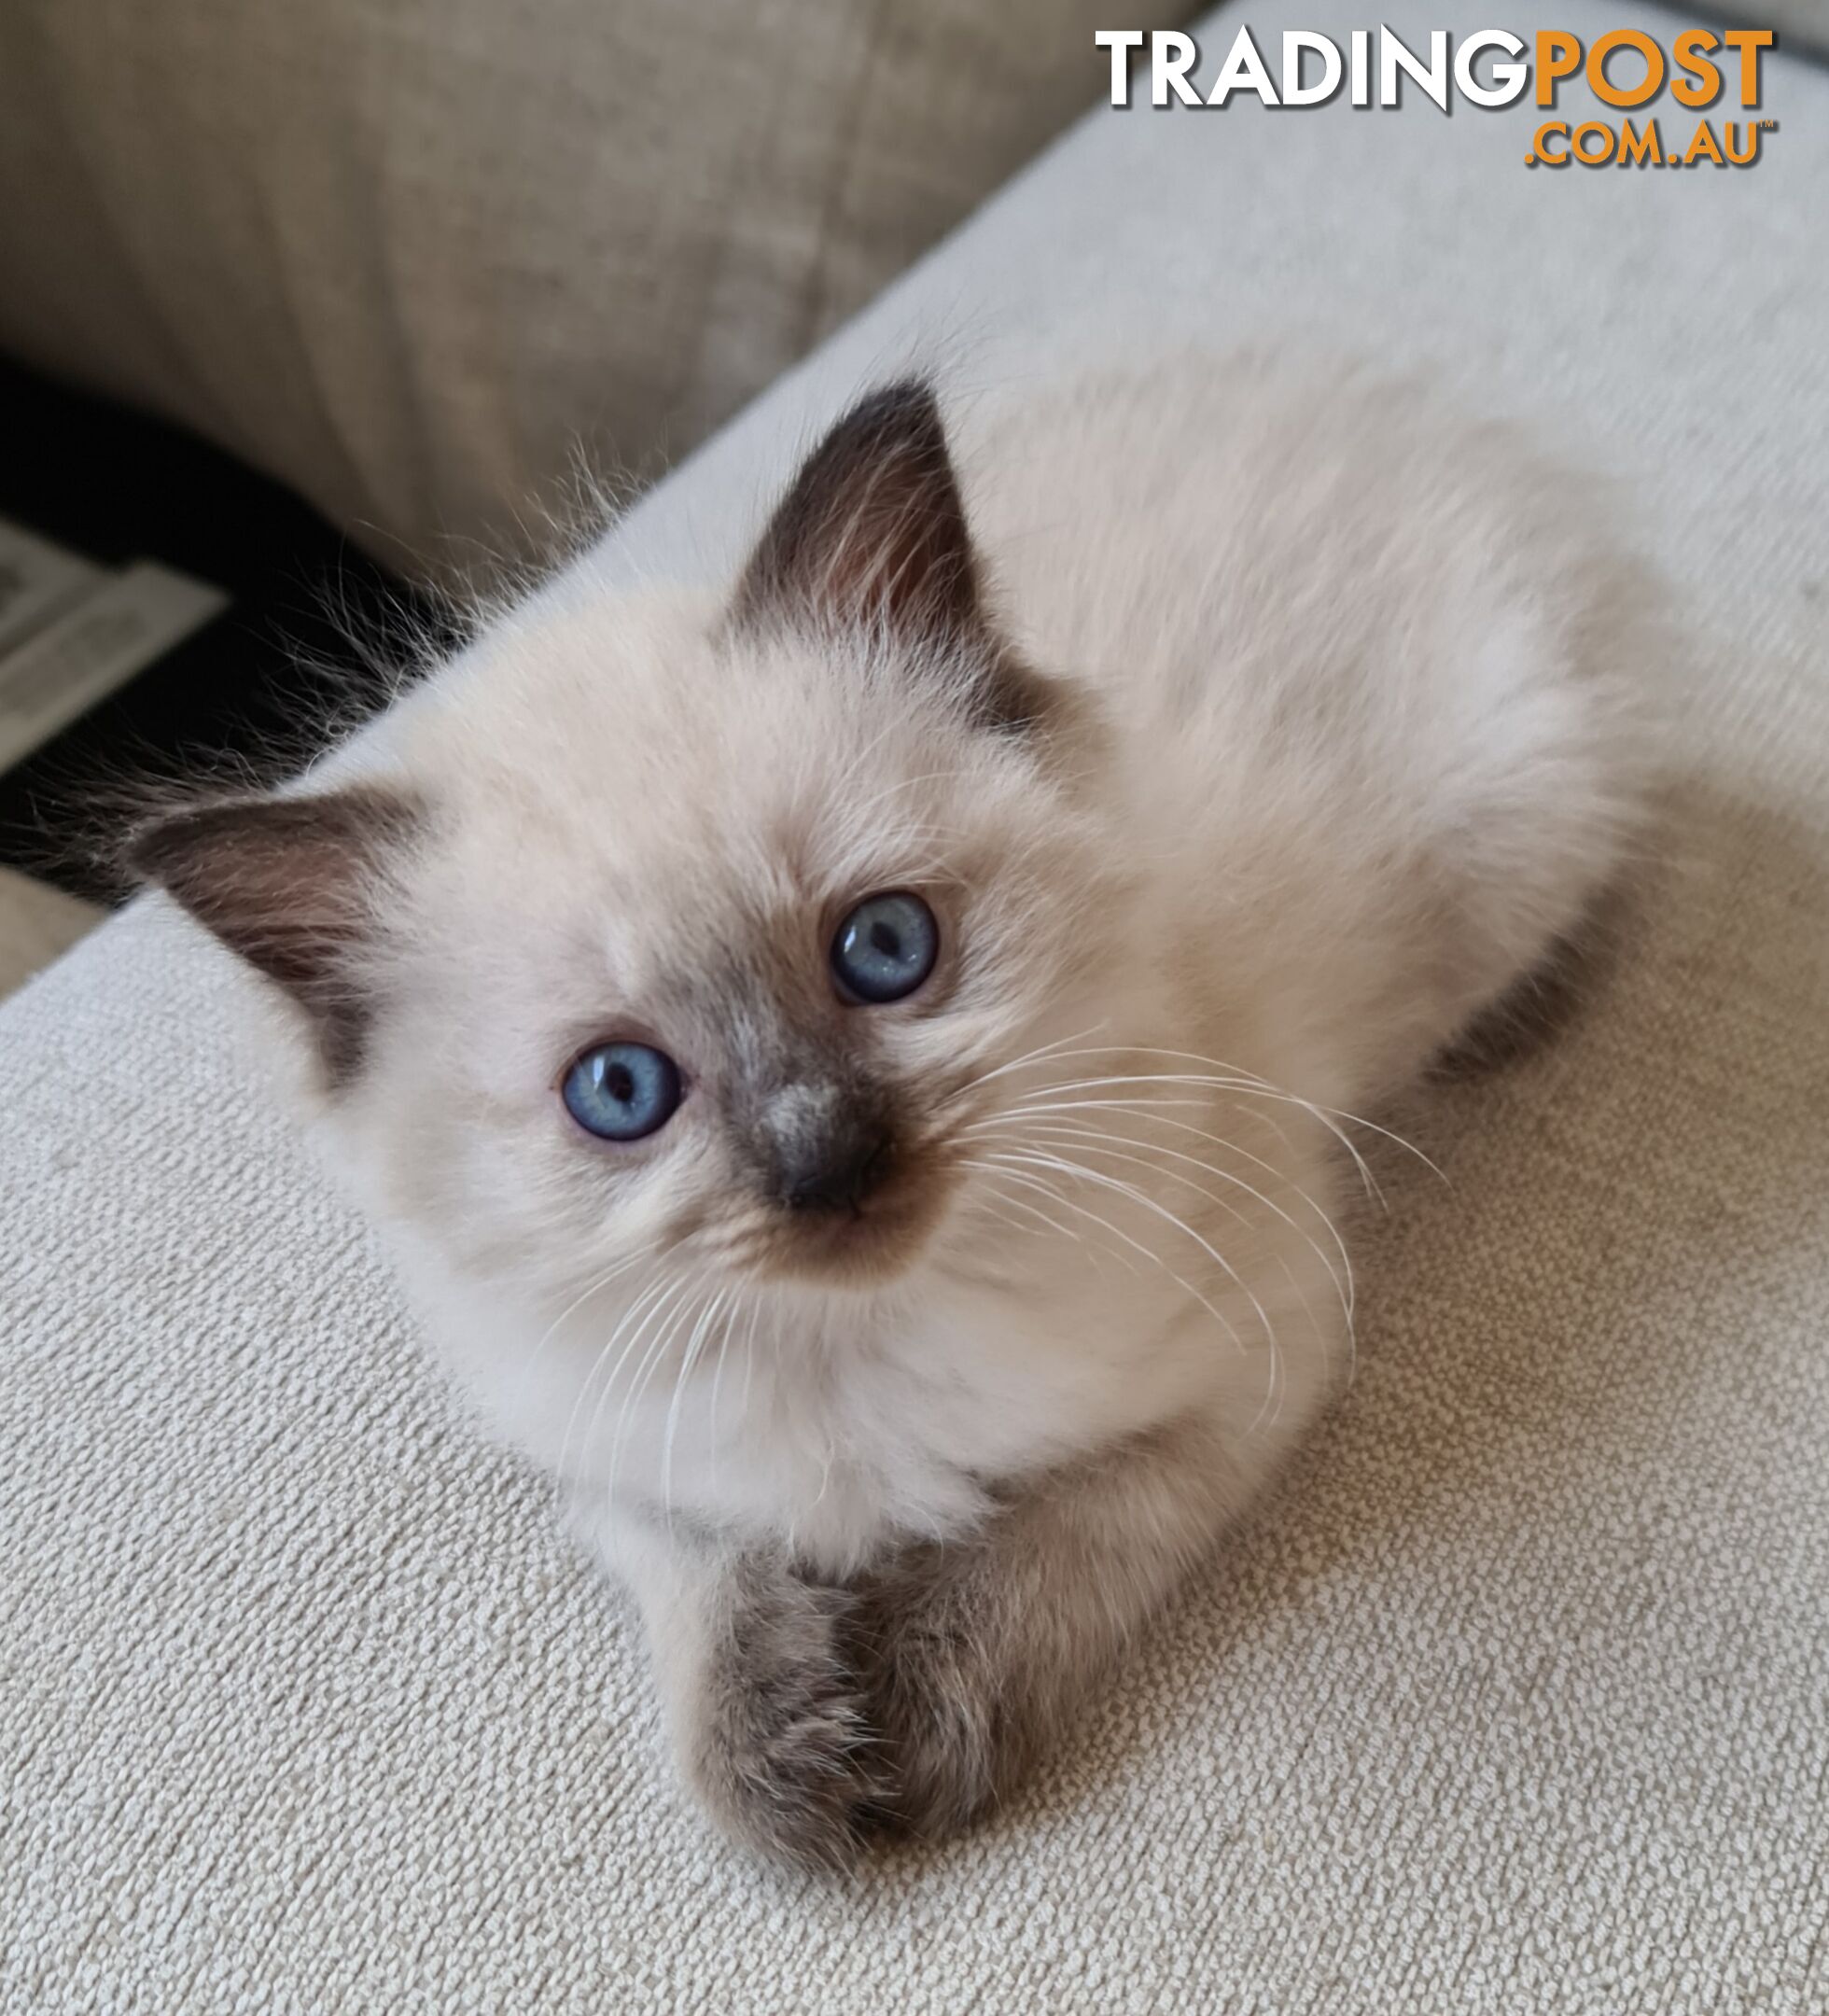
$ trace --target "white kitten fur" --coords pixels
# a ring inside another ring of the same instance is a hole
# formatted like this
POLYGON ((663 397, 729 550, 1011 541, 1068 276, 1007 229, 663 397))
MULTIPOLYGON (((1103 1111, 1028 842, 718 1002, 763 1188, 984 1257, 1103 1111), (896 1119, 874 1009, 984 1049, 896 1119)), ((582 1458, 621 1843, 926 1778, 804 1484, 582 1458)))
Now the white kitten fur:
POLYGON ((1421 391, 1247 358, 1185 357, 983 402, 950 416, 953 447, 995 622, 1026 663, 1091 703, 1050 761, 972 724, 876 652, 722 634, 723 591, 599 592, 588 557, 553 591, 503 619, 402 721, 398 772, 439 810, 439 841, 413 864, 370 1062, 328 1113, 338 1153, 390 1233, 434 1337, 504 1435, 600 1505, 615 1498, 744 1538, 782 1540, 817 1571, 843 1575, 898 1538, 959 1533, 1003 1483, 1192 1412, 1212 1425, 1243 1499, 1308 1420, 1347 1356, 1348 1267, 1333 1230, 1347 1163, 1331 1115, 1373 1110, 1577 925, 1617 867, 1642 786, 1637 701, 1654 672, 1634 572, 1503 432, 1446 418, 1421 391), (937 891, 959 970, 941 1005, 881 1012, 881 1060, 900 1081, 956 1085, 928 1124, 956 1156, 937 1223, 903 1270, 871 1283, 752 1277, 714 1203, 730 1180, 713 1097, 693 1095, 654 1140, 624 1150, 582 1136, 554 1097, 557 1074, 593 1037, 635 1032, 671 1049, 701 1087, 723 1067, 679 976, 715 991, 767 925, 817 971, 833 906, 909 884, 937 891))
POLYGON ((1498 430, 1448 418, 1420 391, 1259 357, 1185 357, 942 414, 928 387, 905 383, 865 399, 807 460, 734 585, 618 595, 589 558, 499 622, 392 724, 389 777, 182 813, 138 836, 135 862, 306 1009, 328 1083, 324 1133, 390 1239, 438 1342, 500 1431, 565 1483, 591 1538, 636 1591, 686 1775, 732 1835, 805 1866, 845 1862, 884 1823, 939 1832, 968 1823, 1012 1785, 1274 1466, 1348 1359, 1352 1284, 1338 1208, 1358 1125, 1575 931, 1619 869, 1647 779, 1641 709, 1659 655, 1644 585, 1570 489, 1498 430), (633 1143, 588 1136, 559 1096, 572 1060, 612 1040, 664 1050, 685 1091, 665 1125, 633 1143), (937 924, 932 973, 894 1002, 858 1005, 828 961, 848 912, 886 891, 919 897, 937 924))

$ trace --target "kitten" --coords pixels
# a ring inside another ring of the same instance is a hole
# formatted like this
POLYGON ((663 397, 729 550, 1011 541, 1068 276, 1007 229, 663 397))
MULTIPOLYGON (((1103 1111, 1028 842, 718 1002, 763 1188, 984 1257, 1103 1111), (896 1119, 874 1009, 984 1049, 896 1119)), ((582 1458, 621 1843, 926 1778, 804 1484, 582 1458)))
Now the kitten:
POLYGON ((610 594, 585 561, 495 626, 394 722, 386 761, 352 785, 193 808, 141 833, 136 864, 296 1002, 322 1069, 325 1125, 450 1361, 504 1435, 565 1481, 590 1538, 638 1598, 684 1774, 728 1833, 802 1865, 843 1863, 877 1824, 940 1833, 978 1815, 1041 1750, 1271 1474, 1345 1364, 1353 1290, 1337 1217, 1352 1115, 1396 1093, 1574 930, 1615 873, 1643 788, 1634 702, 1654 654, 1635 570, 1502 432, 1445 418, 1421 392, 1251 357, 1174 359, 985 403, 946 426, 928 385, 901 382, 862 399, 804 463, 733 585, 610 594))

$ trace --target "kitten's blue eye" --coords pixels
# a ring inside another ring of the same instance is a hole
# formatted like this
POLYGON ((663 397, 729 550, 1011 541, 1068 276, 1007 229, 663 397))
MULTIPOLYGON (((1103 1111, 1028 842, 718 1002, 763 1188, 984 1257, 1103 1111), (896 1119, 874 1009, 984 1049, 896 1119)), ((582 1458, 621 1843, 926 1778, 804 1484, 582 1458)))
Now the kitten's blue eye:
POLYGON ((608 1141, 635 1141, 657 1131, 679 1106, 682 1094, 678 1071, 671 1058, 650 1046, 631 1042, 612 1042, 586 1051, 569 1067, 562 1085, 563 1100, 573 1118, 590 1133, 608 1141))
POLYGON ((832 970, 844 992, 859 1002, 879 1004, 900 1000, 914 992, 931 973, 939 952, 939 929, 932 911, 920 898, 909 892, 889 892, 867 898, 843 921, 829 954, 832 970))

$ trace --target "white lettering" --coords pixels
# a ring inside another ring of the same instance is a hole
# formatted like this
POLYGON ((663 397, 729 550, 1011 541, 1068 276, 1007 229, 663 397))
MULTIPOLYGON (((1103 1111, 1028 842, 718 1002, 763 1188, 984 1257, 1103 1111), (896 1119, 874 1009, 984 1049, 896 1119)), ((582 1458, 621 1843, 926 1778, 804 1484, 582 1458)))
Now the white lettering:
POLYGON ((1207 101, 1208 105, 1224 106, 1234 90, 1248 90, 1255 93, 1264 105, 1275 107, 1279 102, 1274 85, 1248 26, 1240 26, 1218 78, 1207 101))
POLYGON ((1489 30, 1473 34, 1459 45, 1455 57, 1455 78, 1461 94, 1476 105, 1488 107, 1507 105, 1515 101, 1526 89, 1529 79, 1529 65, 1520 62, 1498 63, 1492 66, 1493 84, 1482 85, 1477 78, 1475 66, 1478 56, 1487 48, 1503 49, 1513 59, 1522 55, 1526 47, 1521 38, 1506 31, 1489 30))
POLYGON ((1432 102, 1444 112, 1447 111, 1450 77, 1448 58, 1448 38, 1446 31, 1432 31, 1430 35, 1430 55, 1427 67, 1388 26, 1380 25, 1379 105, 1389 108, 1402 103, 1397 73, 1400 68, 1424 90, 1432 102))
POLYGON ((1126 108, 1130 103, 1130 75, 1128 60, 1129 53, 1143 47, 1145 37, 1142 30, 1114 31, 1108 30, 1095 32, 1095 45, 1110 51, 1110 105, 1126 108))
POLYGON ((1198 106, 1202 101, 1188 80, 1186 74, 1197 58, 1196 48, 1191 36, 1180 32, 1155 32, 1152 40, 1152 103, 1158 107, 1167 105, 1170 86, 1182 104, 1198 106))
POLYGON ((1333 94, 1341 80, 1343 64, 1340 50, 1333 39, 1313 31, 1286 31, 1283 37, 1282 74, 1282 104, 1286 106, 1302 106, 1324 103, 1333 94), (1301 82, 1303 51, 1311 49, 1320 55, 1322 66, 1319 81, 1306 86, 1301 82))
POLYGON ((1357 107, 1366 107, 1370 103, 1368 64, 1369 31, 1353 30, 1350 35, 1351 76, 1351 104, 1357 107))

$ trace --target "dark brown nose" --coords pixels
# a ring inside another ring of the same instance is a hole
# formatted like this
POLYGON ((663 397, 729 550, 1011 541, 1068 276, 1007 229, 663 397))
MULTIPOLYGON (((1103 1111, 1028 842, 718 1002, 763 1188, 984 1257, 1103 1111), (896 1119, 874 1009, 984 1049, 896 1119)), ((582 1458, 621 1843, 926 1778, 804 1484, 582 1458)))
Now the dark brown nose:
POLYGON ((797 1141, 792 1152, 778 1155, 775 1171, 776 1200, 793 1212, 856 1212, 887 1175, 892 1151, 891 1135, 879 1122, 839 1120, 833 1125, 797 1141))

